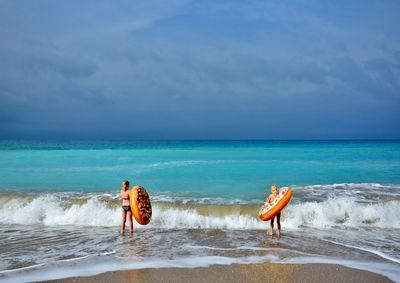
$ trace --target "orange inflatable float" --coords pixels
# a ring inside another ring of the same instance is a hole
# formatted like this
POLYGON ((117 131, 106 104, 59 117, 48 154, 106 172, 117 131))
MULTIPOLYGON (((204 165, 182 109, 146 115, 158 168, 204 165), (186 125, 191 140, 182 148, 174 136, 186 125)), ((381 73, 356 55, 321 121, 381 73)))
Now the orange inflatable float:
POLYGON ((282 188, 279 193, 279 197, 275 198, 272 204, 271 204, 267 202, 262 206, 259 212, 259 218, 264 221, 267 221, 271 219, 279 213, 280 213, 283 208, 289 203, 292 197, 293 193, 291 188, 287 187, 286 188, 282 188))
POLYGON ((148 224, 150 222, 152 214, 152 210, 149 196, 145 189, 140 186, 136 185, 130 190, 129 194, 130 198, 130 203, 131 211, 134 217, 139 224, 144 225, 148 224))

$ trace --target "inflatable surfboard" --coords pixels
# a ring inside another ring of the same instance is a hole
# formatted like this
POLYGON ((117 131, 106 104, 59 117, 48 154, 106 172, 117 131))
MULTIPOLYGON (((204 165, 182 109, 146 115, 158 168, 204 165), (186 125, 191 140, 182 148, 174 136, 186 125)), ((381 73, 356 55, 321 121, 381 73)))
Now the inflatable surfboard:
POLYGON ((279 197, 275 198, 272 204, 265 202, 265 203, 261 208, 259 212, 259 218, 264 221, 267 221, 271 219, 279 213, 280 213, 282 209, 286 207, 286 206, 290 201, 292 197, 292 189, 288 187, 284 188, 281 188, 279 193, 279 197))
POLYGON ((138 223, 142 225, 146 225, 150 222, 152 214, 152 210, 149 196, 145 189, 140 186, 136 185, 130 190, 129 194, 130 198, 130 203, 131 211, 134 217, 138 223))

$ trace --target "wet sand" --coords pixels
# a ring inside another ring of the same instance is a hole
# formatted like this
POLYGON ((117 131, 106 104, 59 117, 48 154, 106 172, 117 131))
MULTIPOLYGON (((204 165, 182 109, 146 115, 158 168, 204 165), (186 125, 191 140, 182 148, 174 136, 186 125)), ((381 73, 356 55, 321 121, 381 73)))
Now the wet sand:
POLYGON ((85 277, 74 277, 63 279, 48 281, 47 282, 59 283, 74 282, 82 283, 83 282, 93 283, 130 282, 153 283, 164 282, 188 282, 199 283, 228 282, 232 283, 247 282, 305 282, 312 283, 327 282, 393 282, 387 277, 367 271, 350 268, 339 265, 329 264, 267 264, 253 264, 213 265, 209 267, 189 268, 161 268, 106 272, 98 275, 85 277))

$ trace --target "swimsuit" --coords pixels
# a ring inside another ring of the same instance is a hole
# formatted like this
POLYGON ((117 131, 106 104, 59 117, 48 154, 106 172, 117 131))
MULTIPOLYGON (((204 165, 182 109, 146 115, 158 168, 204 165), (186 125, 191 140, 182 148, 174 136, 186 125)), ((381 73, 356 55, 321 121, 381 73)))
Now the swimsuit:
MULTIPOLYGON (((122 205, 122 207, 127 213, 130 209, 130 205, 122 205)), ((124 200, 129 200, 129 197, 125 198, 122 199, 124 200)))
MULTIPOLYGON (((122 207, 126 212, 127 210, 127 213, 130 209, 130 205, 129 204, 125 204, 124 206, 124 201, 122 207)), ((126 194, 124 198, 122 190, 120 194, 120 195, 123 201, 128 200, 129 200, 129 193, 126 197, 126 194)))

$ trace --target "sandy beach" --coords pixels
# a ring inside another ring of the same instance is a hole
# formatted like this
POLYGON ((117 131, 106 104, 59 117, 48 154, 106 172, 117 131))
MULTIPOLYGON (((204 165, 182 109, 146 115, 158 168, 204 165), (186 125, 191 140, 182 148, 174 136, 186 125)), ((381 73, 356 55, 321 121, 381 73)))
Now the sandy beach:
POLYGON ((213 265, 209 267, 189 268, 168 268, 146 269, 108 272, 93 276, 84 277, 76 277, 47 281, 55 283, 78 282, 98 283, 107 282, 139 282, 143 283, 172 282, 191 282, 196 283, 209 282, 228 282, 233 283, 238 282, 306 282, 310 283, 317 282, 393 282, 387 277, 367 271, 350 268, 339 265, 327 264, 269 264, 253 264, 213 265))

